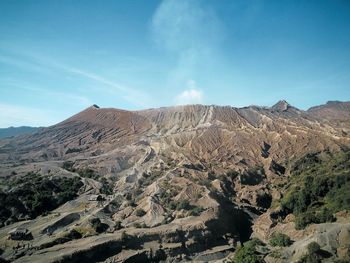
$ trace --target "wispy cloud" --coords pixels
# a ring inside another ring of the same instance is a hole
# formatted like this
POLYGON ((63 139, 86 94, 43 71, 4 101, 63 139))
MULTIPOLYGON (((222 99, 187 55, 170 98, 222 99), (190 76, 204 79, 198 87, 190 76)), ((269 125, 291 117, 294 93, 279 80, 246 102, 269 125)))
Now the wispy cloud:
MULTIPOLYGON (((190 80, 198 80, 201 76, 203 68, 213 63, 218 47, 224 36, 224 30, 221 22, 213 10, 207 8, 202 2, 195 0, 185 0, 181 1, 173 0, 165 0, 159 6, 153 16, 151 26, 153 39, 157 46, 161 49, 176 57, 176 62, 173 69, 168 72, 168 86, 173 89, 179 89, 190 80)), ((195 89, 189 89, 175 99, 176 103, 189 101, 202 102, 203 91, 199 92, 195 89)))
POLYGON ((53 124, 59 121, 55 116, 54 112, 31 107, 27 107, 15 105, 0 103, 0 110, 1 114, 0 123, 0 127, 19 126, 48 126, 53 124))
POLYGON ((61 66, 61 68, 73 74, 79 75, 107 86, 107 88, 99 87, 99 89, 103 90, 108 93, 112 94, 116 96, 121 96, 125 100, 134 105, 139 106, 145 107, 150 105, 151 99, 149 95, 139 90, 134 89, 115 82, 96 74, 79 69, 65 66, 61 66))
MULTIPOLYGON (((118 96, 133 105, 138 106, 145 107, 150 105, 152 100, 148 94, 136 89, 119 83, 113 80, 108 79, 102 76, 74 66, 67 65, 51 58, 35 54, 30 53, 16 52, 20 56, 12 57, 4 56, 0 55, 0 61, 8 64, 27 69, 38 71, 46 71, 50 69, 54 71, 60 70, 61 72, 91 80, 100 85, 96 88, 101 92, 105 92, 114 96, 118 96)), ((66 94, 66 98, 68 96, 78 99, 82 102, 87 102, 89 99, 72 94, 66 94)))
POLYGON ((0 54, 0 62, 11 65, 17 67, 25 69, 32 71, 37 71, 41 72, 45 69, 43 67, 32 62, 30 62, 7 55, 0 54))
POLYGON ((175 98, 175 103, 178 105, 197 104, 202 103, 203 101, 203 94, 201 90, 199 90, 195 82, 196 81, 190 80, 187 84, 187 89, 183 91, 178 95, 175 98))
POLYGON ((33 94, 39 98, 45 98, 43 99, 51 98, 54 100, 60 101, 68 104, 72 104, 84 107, 92 105, 93 103, 88 97, 79 95, 75 93, 57 91, 50 89, 50 87, 45 88, 41 88, 35 85, 29 84, 21 80, 14 80, 10 78, 2 78, 0 81, 0 87, 7 87, 13 89, 27 91, 33 94))
POLYGON ((164 0, 157 9, 152 19, 152 31, 154 39, 159 46, 174 52, 179 52, 191 50, 200 52, 204 52, 215 46, 218 42, 222 40, 222 29, 220 21, 213 11, 204 7, 200 1, 194 0, 184 0, 180 1, 174 0, 164 0))

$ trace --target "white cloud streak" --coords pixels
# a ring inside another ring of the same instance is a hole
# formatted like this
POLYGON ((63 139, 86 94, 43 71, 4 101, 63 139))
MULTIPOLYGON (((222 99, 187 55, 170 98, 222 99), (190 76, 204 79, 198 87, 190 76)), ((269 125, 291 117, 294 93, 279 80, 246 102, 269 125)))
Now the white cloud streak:
MULTIPOLYGON (((33 68, 31 69, 37 71, 41 68, 44 72, 50 68, 53 70, 59 70, 70 74, 88 79, 102 85, 97 86, 100 92, 105 92, 111 94, 111 95, 120 97, 131 104, 135 106, 139 106, 144 107, 149 106, 152 100, 149 95, 143 92, 128 86, 123 85, 111 80, 107 79, 102 76, 79 68, 68 66, 48 58, 41 56, 20 52, 17 53, 22 56, 22 59, 5 57, 0 55, 0 61, 16 66, 21 67, 28 69, 33 68)), ((72 97, 77 96, 71 93, 70 97, 72 97)), ((82 99, 83 97, 79 98, 82 99)), ((84 100, 87 101, 88 99, 84 100)))
POLYGON ((80 69, 67 67, 62 65, 61 68, 73 74, 79 75, 89 79, 105 85, 110 88, 106 88, 98 87, 108 93, 112 94, 116 96, 121 96, 125 100, 134 105, 139 106, 145 107, 150 105, 151 101, 149 95, 143 92, 120 84, 93 73, 88 72, 80 69))
POLYGON ((55 100, 59 100, 65 102, 66 104, 69 100, 69 102, 75 105, 79 105, 83 107, 87 107, 93 104, 93 103, 89 98, 71 93, 62 92, 54 91, 47 89, 26 86, 25 84, 18 83, 14 84, 14 83, 9 85, 9 86, 13 86, 19 89, 22 89, 27 91, 34 92, 40 96, 48 96, 54 98, 55 100))
MULTIPOLYGON (((173 69, 168 72, 168 88, 178 90, 190 79, 198 79, 202 73, 202 69, 209 65, 213 65, 214 58, 219 44, 222 40, 224 35, 222 26, 220 21, 213 11, 207 8, 200 1, 194 0, 164 0, 159 6, 153 16, 152 21, 151 28, 153 39, 157 46, 161 49, 176 57, 176 62, 173 69)), ((203 91, 199 91, 195 88, 190 88, 183 92, 174 99, 177 104, 182 103, 194 102, 197 103, 202 102, 203 96, 203 91)))
POLYGON ((203 102, 203 95, 202 91, 198 89, 196 84, 195 81, 191 80, 187 82, 187 89, 183 91, 178 95, 175 97, 175 101, 176 105, 182 105, 195 104, 199 104, 203 102))
POLYGON ((222 40, 222 31, 221 24, 214 12, 209 9, 204 8, 200 1, 194 0, 184 0, 180 1, 176 0, 164 0, 157 9, 152 19, 152 31, 155 42, 161 47, 171 51, 178 52, 191 50, 195 50, 202 52, 215 46, 218 42, 222 40))

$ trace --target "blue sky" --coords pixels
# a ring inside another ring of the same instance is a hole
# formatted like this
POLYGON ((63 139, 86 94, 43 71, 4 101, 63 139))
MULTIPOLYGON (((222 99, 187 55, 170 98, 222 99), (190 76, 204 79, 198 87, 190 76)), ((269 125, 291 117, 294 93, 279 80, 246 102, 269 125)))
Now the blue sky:
POLYGON ((24 1, 2 0, 0 4, 0 127, 25 125, 44 126, 56 123, 76 113, 92 104, 132 110, 190 103, 229 105, 240 107, 254 104, 270 106, 280 99, 285 99, 295 106, 303 109, 332 100, 350 101, 350 0, 289 1, 181 0, 156 1, 152 0, 99 1, 47 0, 24 1))

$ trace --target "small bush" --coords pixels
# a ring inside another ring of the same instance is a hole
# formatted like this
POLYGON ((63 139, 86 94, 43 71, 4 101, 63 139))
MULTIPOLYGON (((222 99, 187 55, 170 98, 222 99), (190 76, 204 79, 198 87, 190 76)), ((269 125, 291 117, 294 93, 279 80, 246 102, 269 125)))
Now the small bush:
POLYGON ((317 256, 311 255, 309 254, 304 256, 297 262, 300 263, 321 263, 321 261, 319 257, 317 256))
POLYGON ((139 217, 141 217, 145 215, 147 213, 142 209, 138 209, 135 211, 135 215, 139 217))
POLYGON ((273 251, 268 255, 274 258, 280 259, 281 257, 282 259, 282 255, 281 251, 277 250, 273 251))
POLYGON ((113 188, 111 184, 110 184, 106 178, 102 177, 101 176, 100 181, 102 185, 101 189, 100 190, 101 194, 112 195, 113 193, 113 188))
POLYGON ((271 237, 270 241, 270 245, 273 246, 277 246, 284 247, 288 246, 292 244, 290 237, 285 234, 281 233, 274 233, 271 237))
POLYGON ((308 244, 307 248, 310 255, 311 254, 318 253, 319 252, 321 248, 319 244, 316 242, 310 242, 312 243, 308 244))
POLYGON ((90 220, 90 224, 94 229, 101 224, 101 220, 98 218, 93 218, 90 220))
POLYGON ((73 239, 71 240, 75 239, 79 239, 82 238, 82 234, 75 229, 73 229, 65 236, 68 238, 73 239))
POLYGON ((332 212, 328 209, 325 207, 319 212, 307 212, 300 214, 299 213, 296 217, 295 224, 296 229, 299 230, 303 229, 310 224, 316 223, 314 224, 316 224, 328 222, 333 222, 335 219, 332 212))
POLYGON ((135 223, 132 225, 136 228, 142 228, 142 225, 139 223, 135 223))
POLYGON ((306 226, 312 223, 317 222, 315 214, 311 212, 305 212, 307 213, 300 214, 296 216, 295 223, 295 228, 298 230, 304 229, 306 226))
POLYGON ((260 255, 258 253, 256 249, 256 247, 258 244, 253 240, 245 243, 244 246, 238 248, 235 254, 235 256, 233 262, 234 263, 256 263, 263 262, 260 255))
POLYGON ((90 224, 94 230, 98 233, 101 233, 106 231, 107 230, 109 226, 107 224, 100 222, 102 221, 98 218, 94 218, 90 220, 90 224))
POLYGON ((190 215, 193 216, 198 216, 205 210, 201 207, 195 207, 190 210, 190 215))
POLYGON ((99 177, 95 172, 95 171, 89 168, 84 168, 86 169, 82 169, 78 171, 78 173, 81 177, 90 178, 96 180, 100 179, 99 178, 99 177))
POLYGON ((188 210, 191 208, 191 207, 188 200, 182 200, 184 201, 180 201, 177 205, 176 209, 179 210, 183 210, 181 209, 188 210))
POLYGON ((172 202, 169 202, 167 207, 171 210, 175 210, 177 205, 176 204, 174 201, 170 201, 172 202))
POLYGON ((332 211, 328 209, 325 207, 317 214, 316 215, 316 216, 318 223, 332 222, 336 219, 335 218, 333 215, 332 211))
POLYGON ((75 172, 75 169, 73 168, 74 164, 74 162, 70 161, 65 161, 63 164, 62 168, 66 170, 71 172, 75 172))

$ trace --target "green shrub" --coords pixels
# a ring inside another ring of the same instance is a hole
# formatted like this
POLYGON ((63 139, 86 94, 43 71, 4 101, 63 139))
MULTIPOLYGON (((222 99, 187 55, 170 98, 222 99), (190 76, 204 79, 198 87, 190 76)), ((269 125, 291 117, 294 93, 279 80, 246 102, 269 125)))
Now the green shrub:
POLYGON ((320 245, 316 242, 311 242, 311 243, 307 245, 307 249, 309 253, 310 254, 314 254, 319 252, 321 248, 320 245))
POLYGON ((190 210, 190 215, 193 216, 198 216, 205 210, 201 207, 195 207, 190 210))
POLYGON ((313 212, 305 212, 307 213, 300 214, 296 216, 295 221, 295 228, 298 230, 304 229, 307 225, 317 222, 316 218, 313 212))
POLYGON ((98 218, 93 218, 90 220, 90 224, 93 229, 98 233, 100 233, 105 232, 108 228, 109 226, 107 224, 100 222, 102 221, 98 218))
POLYGON ((259 254, 256 249, 257 244, 258 245, 253 239, 252 241, 245 242, 243 246, 237 249, 233 262, 234 263, 256 263, 263 262, 263 260, 261 256, 259 254))
POLYGON ((111 184, 110 184, 106 178, 102 177, 101 177, 99 181, 101 182, 102 186, 100 190, 101 195, 102 194, 111 195, 113 194, 113 188, 111 184))
POLYGON ((136 228, 142 228, 142 225, 139 223, 135 223, 132 225, 136 228))
POLYGON ((316 214, 316 220, 319 222, 317 223, 333 222, 335 219, 331 210, 325 207, 323 207, 320 212, 316 214))
POLYGON ((254 245, 255 246, 265 246, 265 242, 264 244, 260 239, 256 238, 252 238, 252 239, 248 241, 250 243, 254 245))
POLYGON ((282 254, 280 250, 274 250, 276 251, 272 251, 269 255, 271 257, 279 259, 282 258, 282 254))
POLYGON ((211 189, 212 187, 211 181, 207 179, 203 179, 197 182, 199 183, 199 184, 206 187, 207 189, 211 189))
POLYGON ((0 227, 6 220, 10 219, 14 222, 18 221, 19 215, 31 218, 32 219, 40 215, 45 214, 66 202, 75 198, 81 186, 83 185, 79 177, 68 178, 66 177, 55 177, 50 179, 33 172, 30 172, 25 175, 8 182, 12 189, 10 192, 0 192, 0 227))
MULTIPOLYGON (((349 196, 350 188, 350 181, 348 181, 338 188, 335 188, 330 191, 326 196, 325 200, 329 203, 329 207, 334 211, 336 211, 345 210, 350 211, 350 194, 349 196)), ((350 171, 348 175, 350 178, 350 171)))
POLYGON ((184 200, 180 201, 177 205, 176 209, 179 210, 183 210, 181 209, 187 210, 191 209, 191 208, 190 204, 188 200, 184 200))
POLYGON ((308 225, 314 223, 316 224, 328 222, 333 222, 335 219, 331 211, 325 207, 323 207, 320 212, 315 213, 317 212, 308 211, 297 215, 295 221, 295 226, 297 230, 299 230, 303 229, 308 225))
POLYGON ((292 168, 292 182, 289 186, 286 193, 281 202, 281 206, 285 213, 293 213, 296 217, 296 229, 302 229, 313 223, 317 223, 331 222, 335 219, 333 214, 339 211, 344 210, 350 211, 350 197, 348 193, 350 192, 350 149, 344 149, 337 153, 333 153, 326 151, 319 153, 309 154, 297 161, 292 168))
POLYGON ((139 217, 141 217, 145 215, 146 213, 143 209, 139 208, 141 209, 137 209, 135 212, 135 215, 139 217))
POLYGON ((70 161, 65 161, 62 166, 62 168, 66 170, 71 172, 75 172, 75 169, 73 168, 74 164, 74 162, 70 161))
POLYGON ((320 263, 322 262, 320 258, 317 256, 308 254, 308 255, 303 256, 298 262, 299 263, 320 263))
POLYGON ((94 218, 90 219, 90 225, 95 229, 97 229, 95 228, 101 224, 101 220, 98 218, 94 218))
POLYGON ((284 247, 288 246, 292 244, 290 237, 285 234, 281 233, 274 233, 271 237, 270 241, 270 245, 273 246, 277 246, 284 247))
POLYGON ((256 168, 251 168, 243 173, 239 175, 241 183, 241 184, 248 185, 256 185, 262 182, 266 177, 264 170, 262 167, 254 167, 256 168))
POLYGON ((96 180, 98 180, 99 176, 95 173, 95 171, 89 168, 86 168, 78 170, 78 174, 82 177, 90 178, 96 180))
POLYGON ((176 202, 172 201, 168 203, 168 208, 171 210, 175 210, 177 205, 176 206, 176 202))

